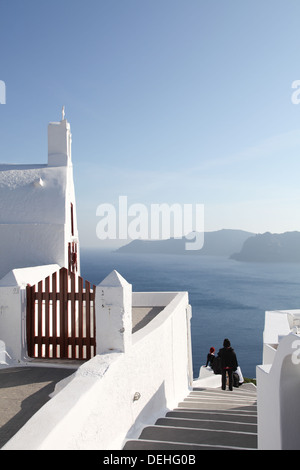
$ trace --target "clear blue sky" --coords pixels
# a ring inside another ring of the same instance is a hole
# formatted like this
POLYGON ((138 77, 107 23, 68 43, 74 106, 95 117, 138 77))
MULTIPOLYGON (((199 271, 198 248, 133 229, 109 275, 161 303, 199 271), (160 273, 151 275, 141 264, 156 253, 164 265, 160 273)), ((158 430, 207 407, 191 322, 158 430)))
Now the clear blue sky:
POLYGON ((0 79, 6 83, 6 105, 0 105, 0 162, 23 163, 47 163, 47 122, 60 120, 62 104, 66 106, 66 116, 71 125, 73 140, 73 157, 80 236, 82 246, 99 244, 96 235, 96 207, 103 203, 118 204, 119 195, 127 195, 129 203, 205 204, 205 229, 238 228, 261 233, 300 230, 299 210, 300 204, 299 176, 300 172, 300 105, 291 104, 292 82, 300 79, 300 0, 50 0, 0 0, 0 79))

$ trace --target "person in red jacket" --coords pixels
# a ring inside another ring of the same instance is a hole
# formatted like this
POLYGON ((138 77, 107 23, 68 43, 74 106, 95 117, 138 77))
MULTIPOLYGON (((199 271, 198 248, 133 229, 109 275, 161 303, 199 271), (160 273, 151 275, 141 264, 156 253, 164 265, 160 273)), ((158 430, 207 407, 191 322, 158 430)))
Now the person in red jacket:
POLYGON ((215 357, 215 348, 213 347, 211 347, 207 356, 206 367, 208 366, 212 367, 213 365, 213 364, 215 357))
POLYGON ((223 344, 223 348, 219 350, 218 356, 221 358, 222 380, 222 390, 226 390, 226 376, 228 373, 229 381, 229 390, 233 391, 233 373, 238 367, 238 363, 237 359, 236 354, 231 346, 231 344, 228 338, 225 338, 223 344))

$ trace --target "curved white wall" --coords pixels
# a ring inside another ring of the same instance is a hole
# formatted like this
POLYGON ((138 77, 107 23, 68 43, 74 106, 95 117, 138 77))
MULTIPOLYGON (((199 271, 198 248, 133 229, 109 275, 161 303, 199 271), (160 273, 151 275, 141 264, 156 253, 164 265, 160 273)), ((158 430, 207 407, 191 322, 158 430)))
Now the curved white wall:
MULTIPOLYGON (((192 379, 191 355, 189 342, 190 312, 187 293, 172 293, 165 308, 158 316, 142 329, 132 336, 132 347, 124 353, 114 352, 110 354, 100 354, 81 366, 64 388, 58 393, 40 410, 25 425, 3 448, 11 450, 22 449, 121 449, 126 437, 137 437, 144 425, 155 423, 156 418, 163 415, 167 409, 172 408, 187 395, 192 379), (138 391, 138 400, 133 399, 138 391)), ((147 305, 152 298, 148 293, 147 305)))
POLYGON ((281 425, 281 450, 291 450, 300 449, 300 409, 299 402, 300 380, 300 367, 293 362, 292 354, 288 354, 284 359, 282 363, 280 379, 280 403, 281 425))
POLYGON ((258 409, 258 446, 260 450, 271 450, 300 449, 300 414, 299 401, 300 379, 300 364, 296 363, 300 354, 296 354, 295 344, 299 348, 300 339, 298 335, 291 333, 281 339, 280 341, 272 364, 266 364, 257 367, 257 387, 258 409))

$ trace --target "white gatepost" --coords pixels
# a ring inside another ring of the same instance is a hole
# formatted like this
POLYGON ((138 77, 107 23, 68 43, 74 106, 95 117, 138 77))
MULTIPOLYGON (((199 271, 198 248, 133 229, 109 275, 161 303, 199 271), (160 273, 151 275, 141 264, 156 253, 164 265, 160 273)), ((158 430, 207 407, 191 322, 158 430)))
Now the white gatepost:
POLYGON ((118 272, 114 270, 97 286, 96 291, 95 303, 96 323, 96 350, 97 354, 108 353, 112 351, 125 352, 131 347, 132 343, 132 285, 127 282, 118 272))

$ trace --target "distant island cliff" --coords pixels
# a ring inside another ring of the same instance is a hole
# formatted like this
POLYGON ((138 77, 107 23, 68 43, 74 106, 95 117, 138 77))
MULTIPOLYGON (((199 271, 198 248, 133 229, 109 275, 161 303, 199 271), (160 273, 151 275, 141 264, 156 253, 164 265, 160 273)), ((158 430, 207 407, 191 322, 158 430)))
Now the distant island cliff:
POLYGON ((134 240, 128 244, 119 248, 116 252, 125 253, 151 253, 178 254, 199 256, 224 256, 237 261, 248 262, 300 262, 300 232, 287 232, 280 234, 273 234, 269 232, 262 234, 257 234, 241 230, 227 229, 217 231, 204 233, 204 244, 202 249, 195 251, 190 251, 185 249, 185 243, 191 241, 184 238, 180 239, 154 240, 134 240))
POLYGON ((156 253, 175 254, 198 255, 223 256, 229 256, 241 250, 244 242, 250 237, 255 234, 241 230, 222 229, 222 230, 204 233, 204 244, 202 249, 196 251, 192 250, 186 250, 185 246, 186 242, 190 244, 192 240, 187 240, 186 238, 178 239, 173 238, 165 240, 134 240, 128 244, 119 248, 116 252, 129 253, 156 253))
POLYGON ((245 241, 241 250, 231 255, 230 258, 238 261, 255 262, 300 262, 300 232, 293 231, 295 232, 287 232, 280 234, 274 234, 267 232, 263 234, 259 234, 250 237, 245 241))

